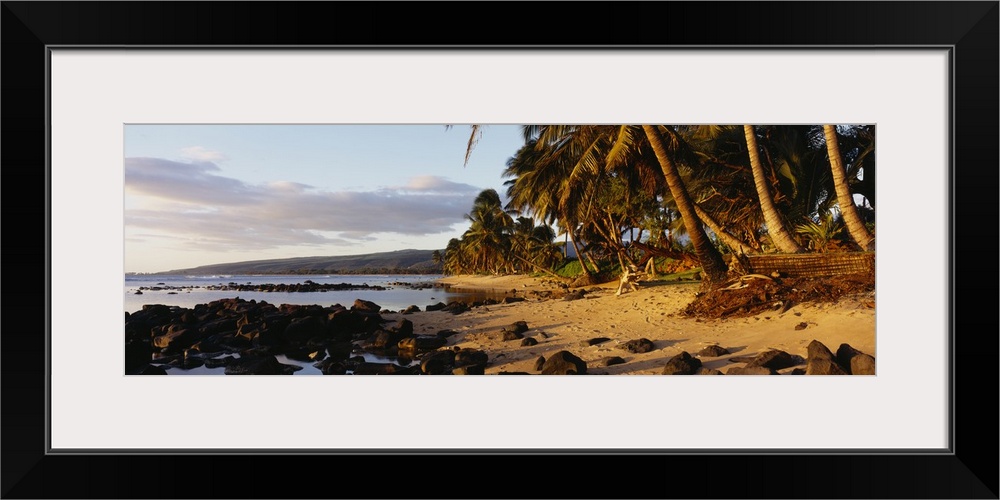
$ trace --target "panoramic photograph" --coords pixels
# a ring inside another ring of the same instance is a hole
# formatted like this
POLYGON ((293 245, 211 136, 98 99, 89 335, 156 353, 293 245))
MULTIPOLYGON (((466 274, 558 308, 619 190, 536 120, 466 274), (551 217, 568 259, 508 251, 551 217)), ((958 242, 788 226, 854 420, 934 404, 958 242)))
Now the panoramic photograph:
POLYGON ((124 126, 124 374, 138 375, 876 375, 875 270, 876 127, 872 124, 556 125, 479 124, 319 125, 266 124, 129 124, 124 126))

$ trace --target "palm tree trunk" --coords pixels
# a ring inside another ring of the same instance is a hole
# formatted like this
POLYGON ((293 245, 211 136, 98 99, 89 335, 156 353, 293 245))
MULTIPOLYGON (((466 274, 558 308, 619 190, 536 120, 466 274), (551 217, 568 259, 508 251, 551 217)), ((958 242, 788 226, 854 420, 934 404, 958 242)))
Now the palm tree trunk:
POLYGON ((744 130, 750 161, 759 202, 767 227, 768 233, 775 244, 782 253, 801 253, 805 251, 795 240, 785 226, 778 211, 774 205, 768 186, 766 177, 760 161, 758 148, 753 125, 744 125, 744 130))
POLYGON ((567 233, 569 237, 576 254, 577 259, 584 273, 588 278, 592 278, 593 276, 590 271, 587 267, 582 254, 578 246, 575 235, 573 233, 572 229, 568 227, 567 229, 567 233))
POLYGON ((831 125, 823 125, 834 186, 838 199, 838 205, 846 226, 850 235, 861 248, 867 251, 875 251, 875 239, 869 232, 862 221, 858 212, 848 185, 846 170, 839 149, 835 126, 831 125))
POLYGON ((606 213, 606 221, 608 225, 602 228, 600 224, 595 221, 595 225, 598 232, 602 232, 606 233, 604 236, 607 240, 609 244, 613 245, 619 261, 620 268, 624 271, 626 268, 626 261, 633 266, 635 263, 627 253, 627 250, 622 240, 622 233, 619 232, 618 226, 615 222, 612 213, 606 213))
MULTIPOLYGON (((594 269, 594 273, 596 273, 600 272, 600 267, 597 263, 593 258, 591 254, 585 252, 584 256, 585 255, 590 264, 594 269)), ((587 275, 593 278, 594 276, 590 274, 587 275)))
POLYGON ((759 252, 759 248, 756 249, 746 244, 740 239, 726 231, 714 218, 695 203, 694 208, 696 213, 702 222, 710 228, 719 238, 723 242, 735 253, 750 254, 759 252))
POLYGON ((726 280, 727 268, 718 249, 714 246, 705 233, 701 222, 694 209, 694 205, 679 173, 668 153, 666 145, 656 125, 643 125, 643 129, 659 162, 668 186, 676 204, 702 267, 704 279, 707 285, 719 284, 726 280))

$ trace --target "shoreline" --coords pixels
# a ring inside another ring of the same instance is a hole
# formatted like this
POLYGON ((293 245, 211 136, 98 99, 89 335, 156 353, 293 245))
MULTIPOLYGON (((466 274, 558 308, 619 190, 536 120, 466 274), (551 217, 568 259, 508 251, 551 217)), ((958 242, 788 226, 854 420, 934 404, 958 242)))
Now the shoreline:
POLYGON ((640 282, 637 289, 618 294, 618 281, 573 288, 552 278, 523 275, 456 275, 432 280, 433 285, 493 298, 390 309, 358 297, 352 305, 291 304, 234 297, 220 299, 190 308, 152 305, 126 317, 126 373, 162 374, 163 369, 146 365, 167 365, 185 370, 204 365, 226 366, 226 372, 248 370, 258 375, 298 369, 280 364, 272 355, 284 355, 291 360, 310 363, 325 374, 428 373, 452 373, 452 359, 455 374, 503 374, 576 373, 629 375, 673 373, 680 362, 682 374, 777 374, 826 373, 813 367, 814 341, 822 345, 846 373, 874 374, 874 359, 863 369, 849 368, 855 352, 876 356, 874 287, 868 278, 848 275, 820 280, 753 280, 746 286, 702 293, 699 280, 659 280, 640 282), (389 357, 385 361, 357 363, 361 352, 389 357), (568 358, 570 363, 553 372, 546 360, 568 358), (460 356, 475 356, 474 367, 456 360, 460 356), (233 352, 250 357, 244 362, 231 360, 233 352), (766 366, 749 370, 769 356, 766 366), (398 352, 400 367, 392 361, 398 352))
MULTIPOLYGON (((695 299, 701 284, 693 281, 655 281, 644 284, 637 290, 615 295, 618 282, 613 282, 567 290, 585 292, 578 300, 543 297, 547 293, 565 290, 554 281, 525 275, 491 276, 458 275, 445 277, 438 282, 456 289, 506 292, 524 301, 476 307, 457 315, 442 311, 426 311, 408 314, 394 313, 382 314, 389 323, 404 319, 412 321, 414 334, 433 335, 440 330, 453 330, 446 347, 479 349, 490 355, 485 374, 509 372, 540 373, 535 364, 539 357, 547 358, 561 350, 569 351, 587 363, 589 374, 660 374, 670 359, 684 351, 701 359, 704 368, 722 371, 744 366, 748 358, 773 349, 806 359, 810 342, 817 340, 835 353, 842 343, 877 358, 875 336, 875 309, 865 296, 848 296, 830 303, 799 303, 787 308, 744 317, 717 319, 683 316, 684 308, 695 299), (528 326, 522 337, 534 339, 537 344, 522 346, 523 339, 503 340, 503 329, 523 320, 528 326), (626 342, 647 339, 653 343, 650 352, 629 352, 626 342), (717 356, 696 356, 708 346, 720 346, 731 352, 717 356), (621 364, 605 365, 615 356, 621 364), (593 344, 596 339, 608 339, 593 344)), ((805 366, 804 362, 778 371, 784 374, 805 366)))

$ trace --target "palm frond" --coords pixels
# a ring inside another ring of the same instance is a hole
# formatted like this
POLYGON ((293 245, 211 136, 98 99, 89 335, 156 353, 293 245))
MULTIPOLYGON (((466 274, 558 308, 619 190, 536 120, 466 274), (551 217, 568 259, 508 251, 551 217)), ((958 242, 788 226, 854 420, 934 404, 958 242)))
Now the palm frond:
POLYGON ((472 152, 475 147, 482 136, 484 125, 471 125, 471 131, 466 153, 465 158, 464 165, 467 166, 472 152))

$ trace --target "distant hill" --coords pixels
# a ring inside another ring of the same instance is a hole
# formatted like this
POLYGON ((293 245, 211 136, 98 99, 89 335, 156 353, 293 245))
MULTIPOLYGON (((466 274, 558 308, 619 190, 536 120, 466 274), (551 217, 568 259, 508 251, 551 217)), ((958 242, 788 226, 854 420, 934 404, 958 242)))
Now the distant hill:
POLYGON ((434 263, 432 256, 433 250, 417 250, 409 249, 390 252, 345 256, 305 257, 263 260, 207 265, 193 268, 173 270, 156 274, 209 275, 222 274, 437 274, 442 270, 439 264, 434 263))

